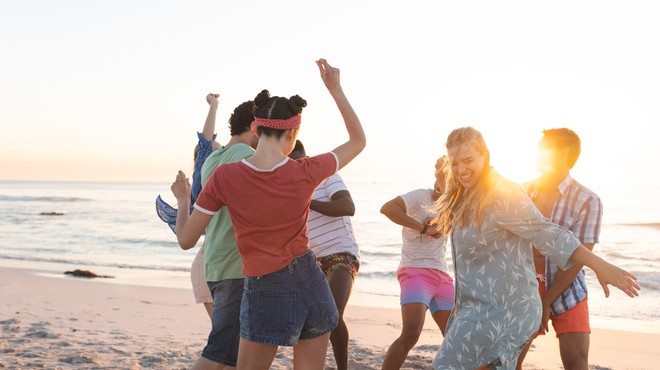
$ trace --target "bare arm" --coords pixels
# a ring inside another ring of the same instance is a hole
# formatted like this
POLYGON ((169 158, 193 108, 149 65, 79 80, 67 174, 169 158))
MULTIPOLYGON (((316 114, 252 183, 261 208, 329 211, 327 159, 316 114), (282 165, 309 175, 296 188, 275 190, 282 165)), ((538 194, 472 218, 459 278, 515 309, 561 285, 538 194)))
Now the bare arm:
MULTIPOLYGON (((576 264, 566 270, 559 269, 556 274, 553 281, 542 298, 543 304, 549 306, 570 286, 584 266, 580 264, 576 264)), ((592 251, 595 244, 593 243, 586 243, 582 245, 591 251, 592 251)))
MULTIPOLYGON (((439 235, 436 229, 428 224, 418 222, 407 214, 407 210, 404 202, 401 197, 397 196, 397 197, 385 203, 381 208, 380 212, 383 214, 396 224, 421 232, 426 228, 424 235, 438 238, 439 235)), ((426 220, 428 223, 430 220, 426 220)))
POLYGON ((595 272, 607 298, 610 294, 608 285, 612 285, 618 288, 631 297, 638 296, 638 291, 642 288, 634 281, 638 279, 628 272, 607 262, 593 253, 586 247, 581 245, 574 251, 569 260, 574 263, 588 266, 595 272))
POLYGON ((333 152, 338 156, 338 169, 342 168, 352 160, 363 150, 366 145, 366 137, 359 119, 353 109, 344 93, 340 83, 340 72, 338 68, 331 67, 325 59, 320 59, 316 62, 319 68, 321 76, 326 87, 335 101, 344 121, 350 139, 345 143, 334 149, 333 152))
POLYGON ((392 199, 384 204, 381 208, 380 212, 393 222, 399 225, 415 230, 422 231, 425 225, 421 223, 408 216, 405 204, 401 197, 397 196, 396 198, 392 199))
POLYGON ((206 99, 209 104, 209 110, 202 132, 202 134, 206 140, 212 140, 215 133, 216 115, 219 103, 219 94, 210 93, 206 97, 206 99))
POLYGON ((334 217, 353 216, 355 212, 355 206, 349 191, 345 190, 341 190, 334 193, 332 196, 330 201, 325 201, 311 200, 310 209, 324 215, 334 217))
POLYGON ((183 172, 179 171, 174 183, 171 186, 172 192, 176 198, 178 204, 176 226, 176 234, 180 247, 185 250, 193 248, 205 230, 212 217, 195 210, 189 216, 191 185, 183 172))
MULTIPOLYGON (((543 310, 540 328, 540 333, 547 333, 549 330, 548 323, 551 310, 551 306, 554 301, 559 298, 562 293, 570 286, 584 266, 580 264, 575 264, 567 270, 558 269, 552 282, 542 297, 542 304, 543 310)), ((592 251, 595 244, 593 243, 586 243, 582 245, 591 251, 592 251)))

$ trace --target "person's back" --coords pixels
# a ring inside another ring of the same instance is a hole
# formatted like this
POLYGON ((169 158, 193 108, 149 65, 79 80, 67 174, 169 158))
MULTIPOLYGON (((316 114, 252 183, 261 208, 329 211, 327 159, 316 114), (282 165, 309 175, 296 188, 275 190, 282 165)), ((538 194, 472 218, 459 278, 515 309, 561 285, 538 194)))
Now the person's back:
MULTIPOLYGON (((314 188, 326 178, 347 164, 364 149, 366 140, 361 124, 341 88, 338 70, 322 59, 317 62, 323 81, 338 107, 350 139, 329 153, 299 161, 289 161, 286 157, 293 148, 301 121, 300 113, 307 102, 297 95, 290 98, 271 97, 266 89, 255 98, 255 119, 252 126, 259 139, 255 154, 246 160, 221 166, 216 169, 199 197, 192 214, 179 210, 177 214, 177 238, 182 249, 190 249, 198 241, 215 212, 227 205, 235 228, 238 247, 244 262, 245 292, 241 307, 240 329, 241 335, 238 359, 238 369, 268 369, 280 345, 293 346, 295 368, 322 369, 330 332, 337 324, 337 311, 328 285, 311 251, 307 250, 306 224, 308 208, 314 188), (305 248, 305 253, 297 255, 291 253, 305 248), (254 197, 246 197, 245 193, 251 193, 254 197), (249 187, 237 187, 248 183, 249 187), (256 272, 264 275, 249 275, 256 272)), ((171 188, 178 201, 185 205, 189 203, 190 185, 180 170, 171 188)))
MULTIPOLYGON (((223 208, 212 219, 206 229, 205 243, 206 247, 205 256, 205 262, 206 280, 210 282, 243 277, 243 269, 241 257, 236 247, 236 239, 234 229, 227 209, 223 208)), ((221 165, 237 162, 254 154, 254 149, 243 142, 222 147, 209 156, 202 169, 202 185, 206 185, 213 172, 221 165)))
POLYGON ((259 276, 278 270, 289 263, 291 257, 304 254, 308 249, 308 239, 306 231, 306 223, 311 195, 319 182, 337 170, 337 163, 333 154, 327 153, 320 156, 295 161, 285 158, 270 169, 260 169, 245 160, 221 166, 215 172, 212 180, 213 188, 222 189, 221 193, 214 194, 230 213, 235 229, 238 248, 243 258, 244 272, 246 276, 259 276))

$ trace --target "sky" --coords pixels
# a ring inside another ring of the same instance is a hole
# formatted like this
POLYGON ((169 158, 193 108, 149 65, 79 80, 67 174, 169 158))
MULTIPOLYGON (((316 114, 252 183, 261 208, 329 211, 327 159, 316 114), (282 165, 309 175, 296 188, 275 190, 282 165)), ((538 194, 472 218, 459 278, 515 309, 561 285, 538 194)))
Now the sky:
POLYGON ((492 164, 504 175, 518 182, 534 178, 535 149, 544 128, 571 127, 582 138, 582 154, 573 171, 574 177, 588 183, 614 186, 636 184, 660 185, 656 162, 660 156, 660 42, 660 3, 653 1, 344 1, 322 2, 306 1, 10 1, 0 0, 0 180, 170 182, 180 169, 191 173, 193 148, 208 111, 205 95, 211 92, 221 94, 216 129, 220 143, 228 142, 227 118, 234 107, 266 88, 274 95, 287 96, 298 94, 307 100, 300 136, 310 155, 327 152, 345 141, 347 137, 341 117, 319 76, 314 60, 322 57, 341 70, 342 86, 363 124, 368 141, 366 150, 340 173, 348 181, 432 181, 435 159, 446 152, 444 143, 451 129, 471 125, 482 132, 491 151, 492 164))

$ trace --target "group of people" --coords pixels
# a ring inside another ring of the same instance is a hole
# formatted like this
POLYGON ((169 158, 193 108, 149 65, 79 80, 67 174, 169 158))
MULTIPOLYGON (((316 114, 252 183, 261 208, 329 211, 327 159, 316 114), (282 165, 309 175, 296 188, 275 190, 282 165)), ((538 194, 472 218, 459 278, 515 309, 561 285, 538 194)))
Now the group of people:
MULTIPOLYGON (((228 121, 232 137, 224 147, 215 142, 214 130, 218 95, 208 94, 209 112, 196 151, 192 185, 181 170, 171 187, 179 208, 174 209, 157 197, 159 216, 170 224, 182 249, 192 249, 204 234, 205 240, 194 262, 191 275, 197 302, 206 303, 212 326, 206 347, 191 369, 269 369, 279 346, 293 346, 293 366, 297 369, 323 369, 329 341, 339 370, 348 367, 348 330, 342 317, 361 261, 349 218, 356 211, 350 193, 337 172, 363 151, 367 140, 360 122, 341 87, 339 70, 321 59, 316 62, 325 85, 341 113, 349 139, 330 152, 309 158, 297 136, 306 101, 298 95, 289 98, 273 96, 266 90, 236 108, 228 121)), ((552 320, 560 341, 561 354, 566 368, 586 368, 589 326, 582 264, 594 269, 607 296, 611 284, 634 298, 640 289, 633 275, 599 258, 590 251, 598 240, 602 207, 597 195, 571 178, 569 172, 579 155, 579 137, 567 129, 546 130, 539 145, 541 178, 521 186, 503 178, 489 165, 490 153, 480 132, 468 126, 452 131, 445 143, 447 154, 437 160, 434 188, 413 190, 384 203, 380 212, 402 228, 402 253, 397 275, 401 289, 402 331, 385 354, 382 369, 399 369, 420 336, 427 309, 445 337, 432 365, 436 369, 519 369, 535 334, 547 331, 548 320, 552 320), (453 254, 453 280, 444 255, 449 244, 453 254)))

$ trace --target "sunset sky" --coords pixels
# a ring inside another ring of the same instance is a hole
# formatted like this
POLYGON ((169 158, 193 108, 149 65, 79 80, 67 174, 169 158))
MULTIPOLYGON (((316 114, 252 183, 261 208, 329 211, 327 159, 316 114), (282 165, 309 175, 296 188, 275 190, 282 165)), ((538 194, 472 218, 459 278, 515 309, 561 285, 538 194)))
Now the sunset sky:
POLYGON ((219 142, 228 141, 227 118, 234 107, 266 88, 274 95, 300 95, 308 101, 300 136, 311 155, 330 150, 347 138, 341 117, 321 81, 314 61, 322 56, 341 69, 342 85, 364 125, 369 140, 365 152, 341 173, 347 180, 394 181, 432 177, 434 160, 445 152, 444 141, 453 128, 470 125, 482 131, 492 152, 493 163, 504 175, 520 182, 534 176, 535 147, 544 128, 570 127, 583 138, 583 152, 573 175, 597 184, 660 184, 660 172, 655 164, 660 157, 660 3, 653 1, 469 1, 331 1, 78 1, 5 1, 0 4, 0 180, 143 181, 172 181, 178 168, 190 173, 196 130, 201 130, 208 108, 204 98, 209 91, 221 94, 217 129, 219 142))

